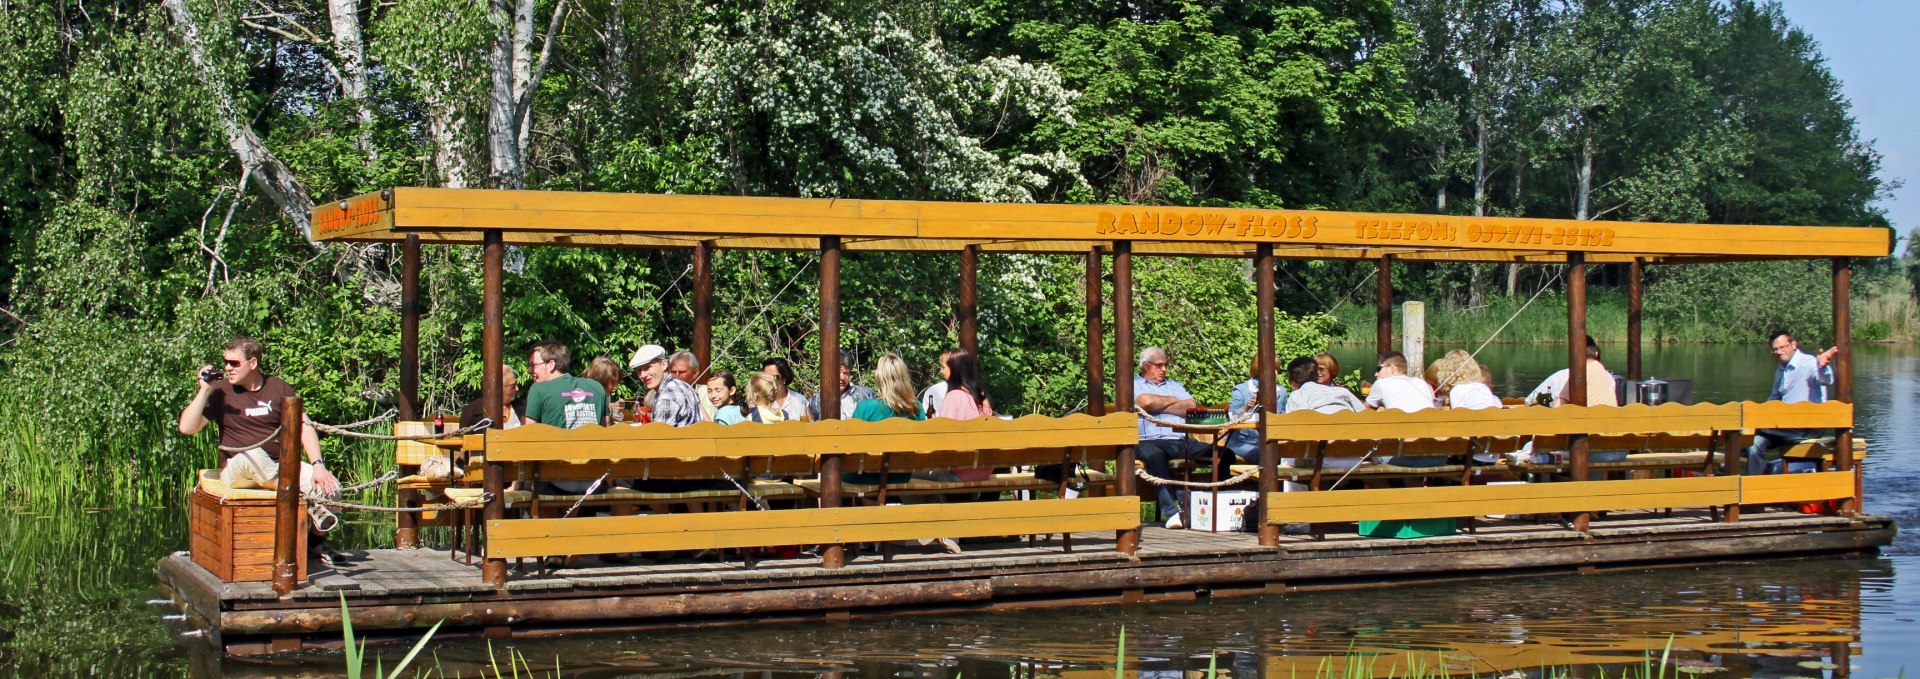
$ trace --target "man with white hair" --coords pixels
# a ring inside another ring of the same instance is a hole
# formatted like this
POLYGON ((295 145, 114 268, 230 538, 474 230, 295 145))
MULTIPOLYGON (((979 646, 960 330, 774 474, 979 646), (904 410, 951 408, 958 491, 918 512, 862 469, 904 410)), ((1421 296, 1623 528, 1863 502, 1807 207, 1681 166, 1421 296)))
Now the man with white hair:
POLYGON ((678 427, 691 425, 701 421, 701 410, 698 395, 691 386, 668 371, 669 364, 668 355, 664 348, 650 344, 637 349, 629 363, 629 367, 637 378, 645 384, 652 394, 652 410, 650 414, 652 421, 678 427))
MULTIPOLYGON (((1155 420, 1184 423, 1187 410, 1198 407, 1192 396, 1181 383, 1167 377, 1169 362, 1167 352, 1161 347, 1147 347, 1139 353, 1139 373, 1134 380, 1134 406, 1151 416, 1140 420, 1138 455, 1148 474, 1164 479, 1171 475, 1171 459, 1193 460, 1209 458, 1208 446, 1174 429, 1158 424, 1155 420)), ((1170 486, 1158 486, 1159 515, 1168 528, 1184 528, 1177 496, 1170 486)))

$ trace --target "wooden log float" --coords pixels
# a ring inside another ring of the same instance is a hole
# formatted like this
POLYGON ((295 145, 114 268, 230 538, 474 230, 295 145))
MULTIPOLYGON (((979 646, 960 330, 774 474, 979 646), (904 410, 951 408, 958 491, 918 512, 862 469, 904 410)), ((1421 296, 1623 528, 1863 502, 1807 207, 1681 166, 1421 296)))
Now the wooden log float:
MULTIPOLYGON (((1735 526, 1705 522, 1596 529, 1590 534, 1548 529, 1520 533, 1409 540, 1342 540, 1288 543, 1277 549, 1256 547, 1244 540, 1216 547, 1155 550, 1130 559, 1109 553, 1060 554, 1045 558, 972 556, 942 569, 867 563, 839 570, 793 568, 746 571, 694 583, 670 573, 626 579, 596 578, 588 585, 418 595, 347 593, 357 630, 419 630, 443 618, 449 621, 447 631, 510 627, 516 636, 547 626, 619 625, 648 619, 679 626, 817 617, 823 609, 873 615, 1117 601, 1133 591, 1148 599, 1183 598, 1262 585, 1293 591, 1526 574, 1591 571, 1613 567, 1642 568, 1651 563, 1694 564, 1801 554, 1856 552, 1888 544, 1895 530, 1888 518, 1776 517, 1735 526)), ((241 587, 220 584, 182 556, 163 559, 158 569, 163 582, 192 614, 217 621, 221 635, 240 650, 249 638, 338 634, 339 602, 331 591, 289 599, 257 598, 241 587)), ((395 551, 417 559, 437 559, 429 553, 395 551)))

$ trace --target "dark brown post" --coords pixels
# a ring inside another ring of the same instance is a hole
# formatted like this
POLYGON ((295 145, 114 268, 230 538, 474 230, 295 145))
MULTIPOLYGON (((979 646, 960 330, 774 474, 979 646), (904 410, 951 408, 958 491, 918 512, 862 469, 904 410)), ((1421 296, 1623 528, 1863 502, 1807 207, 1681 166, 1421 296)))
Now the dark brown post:
POLYGON ((1392 301, 1393 295, 1391 258, 1388 254, 1378 258, 1376 280, 1377 289, 1376 312, 1376 352, 1381 353, 1392 351, 1392 301))
POLYGON ((300 558, 304 558, 299 543, 301 524, 300 476, 304 451, 301 444, 304 424, 302 401, 297 397, 290 397, 283 400, 280 436, 280 462, 276 493, 276 503, 274 545, 274 561, 272 586, 275 592, 284 596, 295 590, 300 558))
MULTIPOLYGON (((405 237, 402 248, 401 335, 399 390, 397 398, 398 421, 417 421, 423 418, 418 401, 419 363, 418 339, 420 314, 420 272, 421 244, 418 235, 410 234, 405 237)), ((418 513, 402 512, 397 515, 396 548, 411 549, 418 546, 418 513)), ((398 503, 403 508, 418 506, 418 491, 403 489, 398 492, 398 503)))
MULTIPOLYGON (((818 392, 820 417, 823 422, 840 419, 839 367, 840 281, 841 240, 830 236, 820 238, 819 293, 821 376, 818 392)), ((842 490, 841 472, 844 463, 841 455, 826 455, 821 458, 820 473, 821 493, 820 504, 822 508, 840 507, 842 490)), ((821 545, 822 567, 839 568, 845 565, 844 545, 821 545)))
MULTIPOLYGON (((483 297, 482 364, 489 369, 482 370, 482 407, 493 422, 491 428, 496 430, 504 427, 497 414, 502 412, 504 389, 500 366, 504 364, 503 262, 504 258, 503 232, 491 228, 483 233, 483 297)), ((488 459, 484 476, 484 491, 491 496, 484 509, 484 520, 489 523, 505 519, 504 479, 506 466, 503 462, 488 459)), ((484 582, 503 588, 507 580, 507 567, 504 559, 497 558, 489 551, 483 563, 482 574, 484 582)))
MULTIPOLYGON (((1134 369, 1132 311, 1132 245, 1130 241, 1116 241, 1114 245, 1113 291, 1115 314, 1115 376, 1116 412, 1133 412, 1133 379, 1134 369)), ((1116 465, 1116 492, 1123 497, 1138 497, 1136 470, 1136 446, 1121 446, 1116 465)), ((1137 551, 1141 531, 1137 528, 1118 531, 1116 547, 1120 553, 1131 555, 1137 551)))
POLYGON ((1087 336, 1086 340, 1088 387, 1086 412, 1094 416, 1105 415, 1104 353, 1103 322, 1102 318, 1103 296, 1102 284, 1103 276, 1103 248, 1096 246, 1089 251, 1086 270, 1086 302, 1087 336))
MULTIPOLYGON (((1566 393, 1568 405, 1587 406, 1587 359, 1585 339, 1587 335, 1585 253, 1576 251, 1567 253, 1567 272, 1569 372, 1566 393)), ((1569 470, 1572 481, 1587 481, 1589 476, 1588 440, 1585 434, 1569 435, 1569 470)), ((1575 514, 1573 525, 1575 531, 1587 531, 1590 515, 1583 512, 1575 514)))
POLYGON ((711 355, 712 333, 712 300, 714 284, 712 270, 714 242, 702 240, 696 243, 693 254, 693 306, 692 311, 694 324, 691 350, 702 366, 703 374, 712 370, 711 355))
POLYGON ((1645 378, 1642 370, 1643 350, 1643 334, 1642 317, 1644 290, 1643 280, 1644 268, 1644 258, 1635 257, 1629 265, 1628 290, 1627 325, 1626 373, 1629 380, 1637 381, 1645 378))
POLYGON ((977 306, 977 271, 980 248, 976 245, 963 246, 960 256, 960 275, 958 321, 959 344, 962 349, 975 356, 976 366, 979 362, 977 306))
POLYGON ((1257 290, 1258 355, 1258 382, 1256 400, 1259 415, 1255 421, 1260 435, 1259 454, 1260 475, 1258 484, 1260 515, 1259 544, 1263 546, 1278 546, 1281 526, 1266 520, 1266 500, 1280 489, 1278 475, 1278 448, 1266 439, 1267 420, 1278 404, 1274 402, 1276 388, 1275 361, 1275 266, 1272 243, 1258 243, 1253 257, 1257 290))
MULTIPOLYGON (((1839 257, 1832 261, 1833 346, 1839 350, 1830 363, 1834 374, 1831 399, 1852 404, 1852 382, 1850 296, 1851 258, 1839 257)), ((1851 428, 1836 430, 1835 449, 1836 470, 1853 472, 1856 463, 1852 443, 1851 428)), ((1862 509, 1863 493, 1861 475, 1855 473, 1853 498, 1841 508, 1841 514, 1856 515, 1862 509)))

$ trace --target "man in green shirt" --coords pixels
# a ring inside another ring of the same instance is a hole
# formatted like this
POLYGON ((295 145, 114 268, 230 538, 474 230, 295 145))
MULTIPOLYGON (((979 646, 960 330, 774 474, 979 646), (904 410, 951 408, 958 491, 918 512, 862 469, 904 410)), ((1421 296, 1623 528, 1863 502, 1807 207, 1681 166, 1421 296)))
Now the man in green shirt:
POLYGON ((607 413, 608 403, 604 388, 596 381, 568 375, 570 361, 567 347, 561 342, 548 341, 534 345, 529 358, 529 371, 536 383, 528 390, 524 419, 527 424, 537 423, 568 429, 602 424, 607 413))

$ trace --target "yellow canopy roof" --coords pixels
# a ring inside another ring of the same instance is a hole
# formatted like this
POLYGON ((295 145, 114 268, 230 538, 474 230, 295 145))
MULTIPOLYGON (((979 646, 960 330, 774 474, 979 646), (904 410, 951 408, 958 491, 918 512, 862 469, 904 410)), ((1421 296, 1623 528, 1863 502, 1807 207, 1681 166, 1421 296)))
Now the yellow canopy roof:
POLYGON ((1640 256, 1654 262, 1736 261, 1786 258, 1883 257, 1891 251, 1889 231, 1878 227, 1745 226, 1291 210, 1148 206, 966 203, 950 202, 737 197, 400 187, 315 207, 312 215, 316 239, 379 243, 418 234, 427 243, 479 244, 483 230, 500 229, 507 244, 591 247, 682 248, 707 240, 724 249, 813 250, 821 236, 839 236, 848 251, 955 251, 974 244, 987 252, 1075 254, 1118 240, 1133 241, 1135 253, 1201 256, 1250 256, 1255 243, 1273 243, 1277 257, 1301 259, 1371 259, 1386 255, 1409 261, 1560 262, 1569 251, 1587 251, 1589 263, 1624 262, 1640 256))

